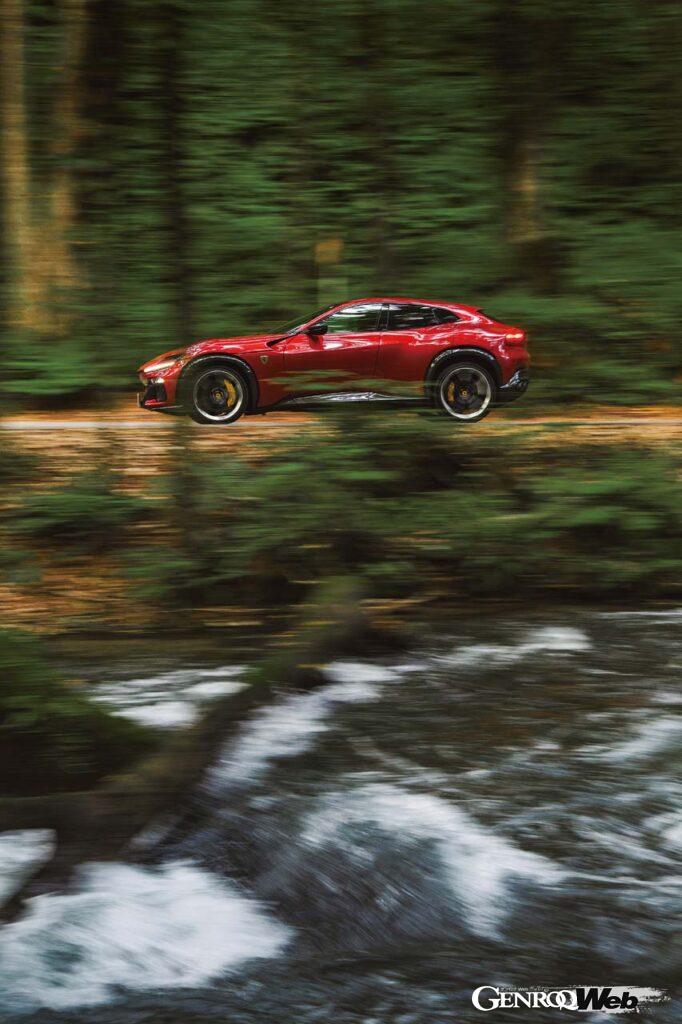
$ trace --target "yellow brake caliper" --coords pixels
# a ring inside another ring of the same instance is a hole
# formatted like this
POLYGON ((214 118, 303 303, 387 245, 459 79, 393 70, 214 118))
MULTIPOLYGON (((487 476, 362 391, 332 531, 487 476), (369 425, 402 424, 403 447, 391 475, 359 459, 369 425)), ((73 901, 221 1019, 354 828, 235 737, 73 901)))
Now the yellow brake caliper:
POLYGON ((227 407, 230 408, 237 402, 237 391, 233 383, 229 379, 225 378, 224 383, 227 395, 227 407))

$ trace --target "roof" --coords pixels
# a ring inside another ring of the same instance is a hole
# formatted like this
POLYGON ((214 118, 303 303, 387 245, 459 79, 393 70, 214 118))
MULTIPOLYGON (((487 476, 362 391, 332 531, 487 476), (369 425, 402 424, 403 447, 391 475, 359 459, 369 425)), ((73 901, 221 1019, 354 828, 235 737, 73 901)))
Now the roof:
POLYGON ((414 303, 424 305, 455 308, 473 313, 480 311, 480 307, 458 302, 440 300, 417 298, 413 296, 371 296, 369 297, 360 297, 343 300, 335 304, 335 306, 342 306, 359 303, 369 303, 373 302, 382 303, 414 303))

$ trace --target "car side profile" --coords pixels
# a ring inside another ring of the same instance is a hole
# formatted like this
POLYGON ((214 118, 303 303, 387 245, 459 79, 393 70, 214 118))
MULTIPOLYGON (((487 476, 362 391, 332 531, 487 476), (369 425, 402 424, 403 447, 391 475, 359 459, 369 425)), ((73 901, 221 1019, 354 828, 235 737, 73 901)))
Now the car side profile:
POLYGON ((246 415, 279 410, 309 408, 340 401, 370 401, 396 405, 432 405, 460 423, 479 422, 494 406, 520 398, 528 386, 529 355, 524 330, 495 321, 478 307, 405 298, 369 298, 336 304, 285 325, 273 333, 205 340, 163 354, 144 364, 138 372, 143 388, 138 397, 139 406, 149 410, 185 414, 201 424, 226 425, 246 415))

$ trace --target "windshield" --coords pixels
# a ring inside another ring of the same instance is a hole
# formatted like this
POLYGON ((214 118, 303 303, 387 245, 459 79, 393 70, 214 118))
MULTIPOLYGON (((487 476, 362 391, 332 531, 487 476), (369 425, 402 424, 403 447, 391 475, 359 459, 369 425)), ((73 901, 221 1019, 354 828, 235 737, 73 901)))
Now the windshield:
POLYGON ((339 303, 332 303, 304 317, 298 317, 277 328, 279 333, 292 333, 298 329, 321 315, 325 312, 334 308, 339 303))

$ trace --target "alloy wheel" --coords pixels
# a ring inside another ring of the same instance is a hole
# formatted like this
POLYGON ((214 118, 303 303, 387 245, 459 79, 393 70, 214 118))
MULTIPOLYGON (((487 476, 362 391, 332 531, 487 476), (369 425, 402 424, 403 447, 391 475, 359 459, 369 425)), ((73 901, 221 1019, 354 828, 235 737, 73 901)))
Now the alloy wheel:
POLYGON ((193 400, 196 410, 207 420, 218 423, 234 418, 241 410, 245 401, 245 395, 243 383, 238 375, 226 368, 221 367, 207 370, 196 378, 193 388, 193 400))
POLYGON ((485 371, 475 365, 462 365, 451 368, 453 369, 444 375, 440 383, 439 392, 440 403, 446 413, 458 420, 472 420, 485 414, 492 401, 493 391, 489 376, 485 371))

